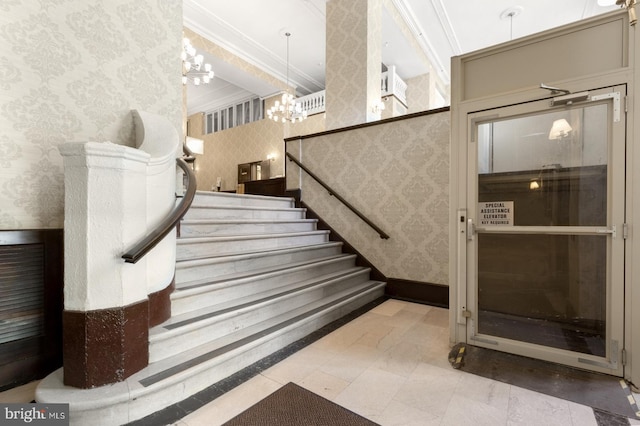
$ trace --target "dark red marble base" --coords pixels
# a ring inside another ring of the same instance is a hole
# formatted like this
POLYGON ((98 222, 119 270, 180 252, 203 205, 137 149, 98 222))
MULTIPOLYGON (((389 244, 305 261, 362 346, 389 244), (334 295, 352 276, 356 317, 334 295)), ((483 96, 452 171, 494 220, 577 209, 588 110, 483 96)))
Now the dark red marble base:
POLYGON ((122 381, 148 365, 149 302, 145 300, 138 303, 123 307, 83 312, 64 310, 63 315, 63 350, 64 384, 70 386, 86 389, 122 381))
POLYGON ((149 295, 149 328, 160 324, 167 320, 171 317, 171 302, 170 295, 175 289, 175 274, 174 277, 170 284, 164 289, 149 295))

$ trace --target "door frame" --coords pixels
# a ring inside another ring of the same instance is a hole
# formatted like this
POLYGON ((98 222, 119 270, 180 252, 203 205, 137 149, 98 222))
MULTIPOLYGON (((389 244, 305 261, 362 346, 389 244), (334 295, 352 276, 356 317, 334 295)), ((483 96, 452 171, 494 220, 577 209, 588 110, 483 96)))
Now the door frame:
MULTIPOLYGON (((460 236, 465 235, 466 245, 466 311, 460 313, 466 320, 467 326, 465 343, 477 346, 494 349, 619 376, 623 376, 624 322, 624 241, 623 232, 608 236, 607 241, 607 339, 606 343, 607 353, 605 358, 513 340, 478 334, 475 328, 478 320, 477 303, 477 239, 473 223, 477 218, 477 154, 478 140, 476 132, 479 124, 507 119, 566 109, 566 106, 552 106, 548 99, 505 106, 467 114, 468 141, 465 145, 467 149, 466 185, 467 207, 467 218, 466 229, 460 229, 460 236)), ((609 135, 611 142, 608 146, 607 213, 607 226, 590 227, 595 235, 605 232, 610 225, 616 226, 621 232, 625 220, 624 168, 615 168, 614 164, 624 164, 626 152, 625 139, 625 117, 620 112, 620 97, 608 98, 609 93, 627 94, 625 85, 615 87, 592 90, 589 97, 599 95, 599 99, 575 103, 571 108, 607 103, 610 107, 609 135)), ((542 227, 518 227, 507 229, 496 227, 495 232, 538 233, 542 227)), ((558 228, 553 230, 566 233, 585 231, 579 227, 562 229, 558 228)), ((461 239, 459 243, 462 251, 465 241, 461 239)), ((464 227, 460 219, 460 228, 464 227)))

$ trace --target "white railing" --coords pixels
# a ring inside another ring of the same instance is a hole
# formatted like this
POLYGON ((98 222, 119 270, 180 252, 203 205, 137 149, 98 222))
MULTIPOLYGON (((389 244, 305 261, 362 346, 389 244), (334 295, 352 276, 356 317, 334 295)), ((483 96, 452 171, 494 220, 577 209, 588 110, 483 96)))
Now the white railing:
POLYGON ((303 110, 306 110, 308 115, 311 115, 325 112, 325 95, 326 91, 322 90, 296 99, 296 102, 300 104, 303 110))
POLYGON ((382 73, 381 92, 382 97, 393 95, 394 96, 407 107, 406 93, 407 85, 395 72, 395 66, 390 66, 386 72, 382 73))

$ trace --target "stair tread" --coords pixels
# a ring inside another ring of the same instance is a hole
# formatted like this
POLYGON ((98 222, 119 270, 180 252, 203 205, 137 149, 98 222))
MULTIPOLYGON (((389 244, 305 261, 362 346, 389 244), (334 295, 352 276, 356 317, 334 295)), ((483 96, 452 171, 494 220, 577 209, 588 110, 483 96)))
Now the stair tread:
POLYGON ((195 197, 208 197, 236 199, 247 199, 266 200, 286 202, 293 202, 296 200, 292 197, 268 196, 263 195, 249 194, 226 193, 224 192, 202 191, 196 191, 195 197))
MULTIPOLYGON (((264 248, 262 249, 255 249, 247 250, 247 249, 229 252, 225 252, 218 254, 213 254, 209 253, 199 256, 193 255, 188 258, 190 259, 178 259, 177 262, 191 260, 200 260, 213 259, 225 257, 229 256, 246 255, 258 255, 270 252, 274 250, 274 248, 264 248)), ((316 245, 322 247, 328 242, 324 241, 325 242, 319 242, 316 244, 309 244, 307 241, 300 245, 294 245, 296 244, 289 245, 285 248, 300 249, 316 245)))
POLYGON ((193 225, 206 224, 236 224, 240 225, 245 224, 269 224, 276 223, 274 224, 291 223, 314 223, 318 222, 318 219, 182 219, 181 224, 193 225))
POLYGON ((251 205, 215 205, 199 204, 196 199, 191 204, 190 208, 194 208, 216 210, 238 210, 261 211, 285 211, 302 212, 306 212, 306 208, 290 207, 257 206, 251 205))
POLYGON ((186 352, 149 364, 146 368, 131 377, 146 387, 191 369, 199 365, 244 346, 251 342, 275 333, 289 326, 321 312, 336 307, 338 303, 358 297, 367 291, 372 291, 384 285, 384 282, 369 280, 367 281, 313 302, 309 304, 249 327, 240 330, 194 348, 186 352))
POLYGON ((370 272, 368 268, 356 266, 349 268, 325 274, 305 280, 280 288, 272 289, 272 292, 264 291, 263 296, 257 299, 249 296, 235 299, 229 303, 212 306, 196 310, 173 316, 168 320, 161 324, 150 329, 150 339, 154 336, 160 335, 169 330, 173 330, 189 324, 193 324, 198 321, 205 320, 221 316, 231 312, 249 309, 292 294, 310 289, 321 287, 337 280, 370 272))
POLYGON ((199 266, 216 263, 244 260, 282 254, 304 250, 314 250, 326 247, 332 247, 341 246, 342 242, 334 242, 330 241, 325 243, 291 247, 277 248, 269 250, 250 252, 238 254, 224 254, 219 256, 194 259, 190 259, 178 260, 176 263, 177 268, 187 268, 193 266, 199 266))
POLYGON ((272 265, 245 271, 240 271, 214 277, 207 277, 200 279, 176 283, 175 295, 192 289, 205 287, 210 285, 212 286, 224 282, 229 282, 230 286, 232 281, 239 281, 266 275, 294 268, 299 268, 307 266, 317 265, 331 261, 338 260, 342 260, 346 258, 355 258, 355 255, 341 253, 336 255, 310 259, 301 261, 288 263, 283 265, 272 265))
POLYGON ((327 230, 316 230, 312 231, 308 231, 288 233, 260 234, 241 235, 229 236, 206 236, 182 237, 177 239, 177 245, 186 244, 228 241, 247 240, 266 239, 287 238, 299 236, 321 235, 331 233, 327 230))

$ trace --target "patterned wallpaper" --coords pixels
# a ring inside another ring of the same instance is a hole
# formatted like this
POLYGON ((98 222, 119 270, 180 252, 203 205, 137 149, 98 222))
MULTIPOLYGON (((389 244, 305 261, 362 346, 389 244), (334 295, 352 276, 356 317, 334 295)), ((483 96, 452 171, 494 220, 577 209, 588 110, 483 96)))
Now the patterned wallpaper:
POLYGON ((128 0, 2 0, 0 8, 0 229, 62 228, 63 224, 63 167, 58 145, 72 141, 104 141, 133 146, 133 123, 130 110, 139 109, 166 116, 182 132, 182 88, 179 56, 182 36, 182 3, 177 1, 155 0, 132 1, 128 0))
POLYGON ((380 99, 381 49, 381 23, 382 5, 381 0, 332 0, 326 4, 326 69, 325 73, 326 89, 327 130, 373 121, 371 109, 374 100, 380 99))
POLYGON ((431 74, 424 74, 406 80, 407 86, 406 94, 408 107, 407 109, 407 113, 413 113, 427 110, 432 107, 430 103, 431 78, 431 74))
MULTIPOLYGON (((392 238, 381 240, 375 232, 304 173, 302 183, 302 199, 370 261, 388 277, 448 285, 449 203, 449 112, 439 113, 365 127, 351 131, 335 133, 287 143, 287 148, 331 187, 367 216, 392 238)), ((297 174, 292 165, 287 171, 288 187, 297 187, 297 174)))

